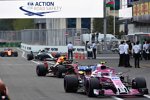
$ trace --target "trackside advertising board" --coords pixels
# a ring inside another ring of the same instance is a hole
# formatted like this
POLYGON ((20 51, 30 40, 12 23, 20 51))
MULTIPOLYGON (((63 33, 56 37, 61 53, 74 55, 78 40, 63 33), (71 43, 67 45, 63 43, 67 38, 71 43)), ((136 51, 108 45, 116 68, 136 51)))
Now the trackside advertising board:
POLYGON ((96 18, 100 18, 103 17, 103 0, 18 0, 14 1, 0 1, 0 18, 4 18, 2 19, 9 18, 83 18, 81 17, 87 18, 92 17, 96 18))
MULTIPOLYGON (((53 46, 39 45, 30 45, 22 43, 21 44, 21 49, 29 52, 32 51, 33 52, 37 52, 41 49, 47 49, 49 53, 50 52, 59 52, 64 53, 68 52, 67 46, 53 46)), ((85 46, 74 46, 74 52, 82 53, 86 53, 85 48, 85 46)))

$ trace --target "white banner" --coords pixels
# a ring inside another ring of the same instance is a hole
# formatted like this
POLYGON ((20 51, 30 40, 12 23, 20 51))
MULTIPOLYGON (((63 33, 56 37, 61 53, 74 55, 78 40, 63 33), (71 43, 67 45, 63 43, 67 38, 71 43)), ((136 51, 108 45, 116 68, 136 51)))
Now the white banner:
POLYGON ((121 9, 119 11, 119 17, 121 17, 123 19, 129 19, 133 17, 132 14, 132 7, 127 8, 121 9))
MULTIPOLYGON (((64 53, 68 52, 67 46, 53 46, 39 45, 30 45, 22 43, 21 44, 21 49, 26 51, 31 52, 29 51, 37 52, 41 49, 47 49, 49 53, 50 52, 58 52, 61 53, 59 52, 64 53)), ((74 46, 74 54, 75 52, 82 53, 86 53, 85 46, 74 46)))
POLYGON ((16 1, 0 1, 0 18, 6 19, 4 18, 84 18, 92 18, 90 17, 98 18, 102 18, 103 16, 103 0, 27 0, 20 0, 16 1))

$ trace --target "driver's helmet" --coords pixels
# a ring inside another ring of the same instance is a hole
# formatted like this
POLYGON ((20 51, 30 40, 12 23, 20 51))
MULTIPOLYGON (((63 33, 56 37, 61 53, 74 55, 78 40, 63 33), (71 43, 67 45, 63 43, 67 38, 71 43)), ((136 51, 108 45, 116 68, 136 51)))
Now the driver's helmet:
POLYGON ((57 62, 61 63, 65 61, 66 59, 66 57, 64 56, 60 56, 57 61, 57 62))
POLYGON ((42 48, 41 52, 45 52, 44 48, 43 50, 42 48))
POLYGON ((66 60, 66 57, 64 57, 64 60, 66 60))
POLYGON ((82 75, 84 74, 84 71, 79 71, 79 74, 82 75))
POLYGON ((102 64, 97 64, 96 66, 96 70, 101 70, 101 68, 102 64))
POLYGON ((61 58, 64 60, 66 60, 66 55, 62 55, 61 58))
POLYGON ((99 68, 101 67, 101 64, 97 64, 96 67, 99 68))
POLYGON ((61 61, 64 60, 64 57, 61 56, 60 59, 61 61))

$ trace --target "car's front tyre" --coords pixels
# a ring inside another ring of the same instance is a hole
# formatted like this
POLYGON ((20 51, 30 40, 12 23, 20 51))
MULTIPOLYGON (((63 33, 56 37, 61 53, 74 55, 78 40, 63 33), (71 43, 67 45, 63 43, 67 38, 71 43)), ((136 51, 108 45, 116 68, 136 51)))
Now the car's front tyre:
POLYGON ((96 95, 94 93, 94 89, 100 89, 100 83, 98 79, 96 78, 90 78, 86 83, 86 92, 87 96, 91 97, 95 97, 96 95))
POLYGON ((37 65, 36 70, 37 75, 40 76, 46 76, 47 72, 47 68, 42 64, 38 64, 40 65, 37 65))
POLYGON ((77 92, 78 88, 78 83, 79 85, 78 80, 78 79, 76 75, 66 75, 64 78, 64 86, 65 92, 77 92))
POLYGON ((148 94, 148 91, 146 82, 145 78, 141 77, 136 77, 136 78, 132 80, 132 88, 134 89, 138 89, 141 94, 148 94))
POLYGON ((57 71, 56 72, 56 77, 61 78, 63 73, 67 72, 66 71, 66 70, 65 66, 61 65, 56 66, 58 67, 57 71))
POLYGON ((27 60, 33 60, 34 58, 33 54, 27 54, 27 60))

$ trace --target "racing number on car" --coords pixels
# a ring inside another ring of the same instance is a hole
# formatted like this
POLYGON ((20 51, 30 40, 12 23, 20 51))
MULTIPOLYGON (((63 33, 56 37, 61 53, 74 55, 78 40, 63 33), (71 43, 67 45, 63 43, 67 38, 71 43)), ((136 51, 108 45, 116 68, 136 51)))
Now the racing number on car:
POLYGON ((112 79, 114 83, 117 87, 121 88, 125 87, 122 85, 122 83, 118 77, 114 77, 116 78, 112 78, 112 79))
POLYGON ((124 86, 120 80, 113 80, 113 82, 117 88, 119 88, 121 92, 125 92, 124 87, 124 86))
POLYGON ((58 51, 58 48, 51 48, 51 51, 58 51))

